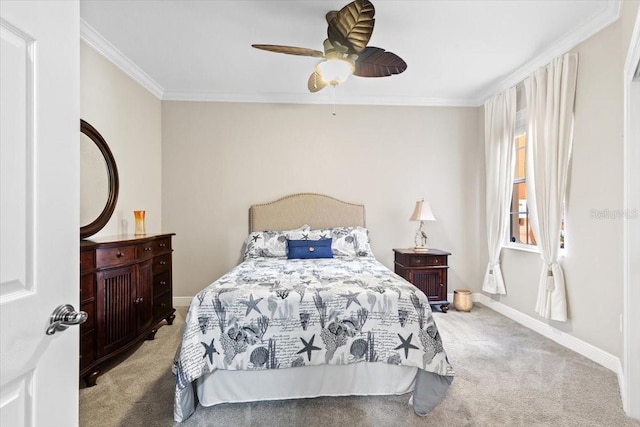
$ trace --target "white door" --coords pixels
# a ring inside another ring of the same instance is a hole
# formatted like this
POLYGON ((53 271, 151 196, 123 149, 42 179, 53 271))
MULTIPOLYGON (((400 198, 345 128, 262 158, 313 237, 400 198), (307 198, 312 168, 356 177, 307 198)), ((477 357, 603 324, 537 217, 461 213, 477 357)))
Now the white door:
POLYGON ((21 1, 1 0, 0 5, 0 99, 0 426, 74 426, 78 424, 78 359, 79 327, 75 326, 53 335, 45 334, 52 312, 60 305, 69 303, 78 309, 79 295, 79 27, 79 6, 77 1, 21 1))

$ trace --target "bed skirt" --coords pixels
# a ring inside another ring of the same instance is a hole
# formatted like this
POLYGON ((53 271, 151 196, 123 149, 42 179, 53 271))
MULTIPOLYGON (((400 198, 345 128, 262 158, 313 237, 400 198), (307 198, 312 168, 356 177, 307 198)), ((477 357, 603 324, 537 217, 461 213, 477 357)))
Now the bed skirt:
POLYGON ((347 365, 319 365, 285 369, 256 371, 218 370, 204 375, 184 390, 174 407, 174 421, 180 422, 186 419, 195 411, 196 399, 203 406, 213 406, 218 404, 319 397, 323 396, 374 395, 396 395, 414 392, 411 400, 416 414, 422 416, 428 414, 444 397, 453 377, 442 376, 417 368, 381 363, 356 363, 347 365))

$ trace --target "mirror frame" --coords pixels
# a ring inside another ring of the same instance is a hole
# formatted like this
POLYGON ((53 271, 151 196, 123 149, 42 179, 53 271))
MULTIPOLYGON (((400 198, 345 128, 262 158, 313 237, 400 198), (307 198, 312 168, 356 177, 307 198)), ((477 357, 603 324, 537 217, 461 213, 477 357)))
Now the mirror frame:
POLYGON ((80 122, 80 131, 94 142, 104 157, 108 175, 108 198, 104 208, 100 214, 95 220, 88 224, 80 227, 80 238, 83 239, 95 234, 103 228, 109 221, 115 209, 119 190, 119 178, 116 163, 112 153, 107 143, 98 131, 91 125, 87 122, 81 119, 80 122))

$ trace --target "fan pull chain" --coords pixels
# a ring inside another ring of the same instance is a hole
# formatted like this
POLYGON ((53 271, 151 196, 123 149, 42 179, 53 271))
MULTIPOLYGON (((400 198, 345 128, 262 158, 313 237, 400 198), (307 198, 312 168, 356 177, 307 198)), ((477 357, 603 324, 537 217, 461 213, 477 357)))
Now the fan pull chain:
POLYGON ((332 85, 333 89, 333 108, 332 115, 334 116, 338 115, 336 113, 336 85, 332 85))

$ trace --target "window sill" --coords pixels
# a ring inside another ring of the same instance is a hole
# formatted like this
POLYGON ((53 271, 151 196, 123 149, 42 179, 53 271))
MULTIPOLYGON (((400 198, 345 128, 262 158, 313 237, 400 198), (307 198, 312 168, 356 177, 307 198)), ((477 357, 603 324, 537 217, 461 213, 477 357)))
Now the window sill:
POLYGON ((540 252, 537 246, 532 245, 528 245, 513 243, 508 243, 503 245, 503 248, 513 250, 540 254, 540 252))
MULTIPOLYGON (((536 246, 530 245, 526 245, 514 243, 509 243, 501 246, 506 249, 540 254, 540 249, 536 246)), ((561 248, 558 252, 558 259, 563 259, 566 255, 566 248, 561 248)))

